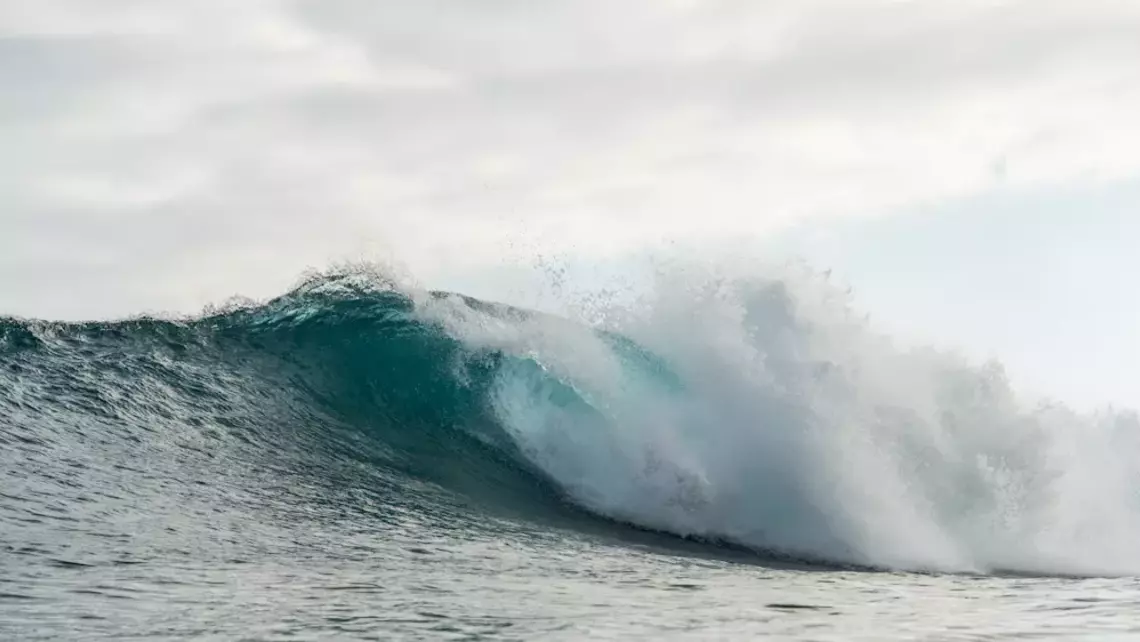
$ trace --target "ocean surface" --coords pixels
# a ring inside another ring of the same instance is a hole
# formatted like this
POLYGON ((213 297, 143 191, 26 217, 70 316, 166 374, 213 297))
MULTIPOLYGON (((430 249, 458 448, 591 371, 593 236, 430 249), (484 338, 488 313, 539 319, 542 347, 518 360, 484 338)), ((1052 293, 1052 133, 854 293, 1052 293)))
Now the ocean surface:
POLYGON ((645 639, 932 640, 1140 640, 1140 425, 1131 411, 1079 413, 1053 402, 1028 402, 1016 394, 998 364, 975 364, 933 349, 904 348, 870 328, 841 291, 816 274, 756 276, 668 274, 644 297, 561 317, 411 287, 376 273, 344 271, 313 276, 275 300, 228 305, 192 318, 73 323, 0 318, 0 640, 513 640, 645 639))

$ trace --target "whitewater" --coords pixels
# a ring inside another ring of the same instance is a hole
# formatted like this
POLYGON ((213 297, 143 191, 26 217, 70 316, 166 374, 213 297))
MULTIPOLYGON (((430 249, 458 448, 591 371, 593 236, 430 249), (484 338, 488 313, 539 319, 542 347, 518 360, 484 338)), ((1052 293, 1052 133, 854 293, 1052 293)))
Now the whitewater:
POLYGON ((657 263, 645 283, 623 297, 582 296, 558 315, 427 289, 389 271, 357 267, 314 273, 277 299, 228 303, 190 318, 148 318, 72 323, 0 317, 0 639, 755 639, 847 639, 1140 638, 1140 421, 1132 410, 1080 411, 1020 394, 998 363, 975 363, 949 350, 901 345, 860 313, 849 289, 804 266, 759 267, 657 263))

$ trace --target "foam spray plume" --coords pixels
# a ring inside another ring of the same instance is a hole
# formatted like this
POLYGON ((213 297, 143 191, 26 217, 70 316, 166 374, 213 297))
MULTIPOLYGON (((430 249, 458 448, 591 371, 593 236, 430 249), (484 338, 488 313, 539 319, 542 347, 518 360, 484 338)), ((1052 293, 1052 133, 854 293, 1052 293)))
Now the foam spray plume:
POLYGON ((688 536, 718 539, 803 558, 901 569, 1079 574, 1132 574, 1140 570, 1140 498, 1137 493, 1140 429, 1135 414, 1106 411, 1086 416, 1053 402, 1031 404, 1017 397, 999 363, 975 366, 954 355, 930 349, 899 349, 853 309, 849 293, 808 269, 713 271, 690 264, 662 269, 643 298, 592 314, 605 320, 590 328, 539 315, 511 321, 474 309, 458 298, 422 300, 417 311, 472 348, 498 350, 518 358, 502 367, 494 393, 496 413, 523 453, 577 503, 609 517, 688 536))

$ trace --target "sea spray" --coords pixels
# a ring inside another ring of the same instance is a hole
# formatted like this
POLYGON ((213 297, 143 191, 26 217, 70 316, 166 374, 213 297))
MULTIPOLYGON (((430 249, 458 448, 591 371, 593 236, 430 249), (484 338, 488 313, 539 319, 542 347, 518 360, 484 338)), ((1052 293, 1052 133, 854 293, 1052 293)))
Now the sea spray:
POLYGON ((649 290, 592 316, 607 321, 590 328, 539 315, 509 322, 475 310, 458 298, 422 300, 416 312, 475 350, 492 349, 514 357, 500 370, 494 396, 497 415, 522 452, 574 500, 599 513, 636 524, 810 558, 903 569, 1126 574, 1140 569, 1137 425, 1135 414, 1106 412, 1084 417, 1056 403, 1037 403, 1018 398, 998 363, 974 366, 958 356, 928 348, 900 349, 853 308, 850 291, 801 266, 776 270, 703 268, 697 264, 675 263, 659 270, 649 290), (609 339, 610 332, 628 338, 664 366, 640 369, 609 339))

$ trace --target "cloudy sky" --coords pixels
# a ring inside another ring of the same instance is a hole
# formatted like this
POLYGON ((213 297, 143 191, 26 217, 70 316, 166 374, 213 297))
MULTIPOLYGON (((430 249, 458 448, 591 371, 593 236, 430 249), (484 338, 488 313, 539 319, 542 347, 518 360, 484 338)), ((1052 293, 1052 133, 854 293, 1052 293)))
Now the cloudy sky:
POLYGON ((1134 274, 1140 274, 1140 4, 1130 0, 890 0, 642 1, 418 0, 0 0, 0 313, 62 318, 112 317, 147 310, 187 311, 236 293, 262 297, 282 291, 306 267, 359 256, 399 261, 428 285, 509 299, 509 272, 539 256, 580 264, 610 261, 674 239, 712 248, 725 241, 754 243, 759 254, 804 257, 854 283, 861 304, 891 330, 1002 358, 1031 385, 1083 402, 1140 404, 1140 338, 1134 274))

